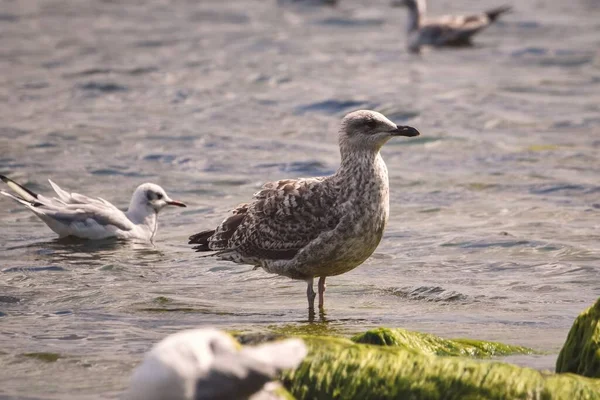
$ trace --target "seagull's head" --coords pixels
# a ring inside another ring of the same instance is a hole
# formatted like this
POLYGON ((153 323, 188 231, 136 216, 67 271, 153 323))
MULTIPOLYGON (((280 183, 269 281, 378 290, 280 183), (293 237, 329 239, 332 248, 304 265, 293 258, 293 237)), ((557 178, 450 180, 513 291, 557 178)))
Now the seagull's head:
POLYGON ((158 212, 166 206, 186 207, 185 204, 171 199, 167 194, 163 188, 155 184, 150 183, 146 183, 139 186, 134 193, 131 202, 130 208, 146 208, 158 212))
POLYGON ((380 113, 375 111, 367 110, 360 110, 348 114, 342 119, 339 140, 342 147, 364 148, 379 150, 389 139, 395 136, 400 136, 411 137, 418 136, 419 132, 414 127, 397 125, 380 113))
POLYGON ((392 0, 391 4, 393 8, 394 7, 408 7, 409 9, 413 9, 418 11, 423 14, 426 10, 426 1, 424 0, 392 0))

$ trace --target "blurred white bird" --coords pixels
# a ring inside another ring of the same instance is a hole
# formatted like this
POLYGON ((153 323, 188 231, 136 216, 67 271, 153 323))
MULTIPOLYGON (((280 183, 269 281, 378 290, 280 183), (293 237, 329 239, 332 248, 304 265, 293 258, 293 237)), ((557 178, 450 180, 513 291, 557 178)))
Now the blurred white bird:
POLYGON ((408 30, 408 47, 411 52, 419 52, 421 46, 425 45, 436 46, 463 46, 471 44, 471 38, 478 32, 487 27, 492 23, 502 14, 511 10, 511 6, 502 6, 478 14, 453 16, 451 15, 434 18, 426 18, 426 0, 396 0, 391 4, 394 6, 404 6, 408 8, 409 17, 408 30))
POLYGON ((16 194, 0 191, 4 195, 11 198, 27 207, 61 237, 72 236, 87 239, 101 239, 113 237, 127 239, 138 239, 152 241, 157 231, 157 213, 166 206, 187 207, 182 203, 171 199, 160 186, 150 183, 141 184, 133 194, 128 211, 123 212, 109 202, 101 198, 92 198, 76 193, 69 193, 63 190, 53 182, 49 180, 58 197, 49 198, 35 193, 1 174, 0 179, 6 183, 16 194))
POLYGON ((281 370, 295 368, 306 355, 307 351, 301 339, 290 339, 240 348, 239 344, 229 335, 216 329, 194 329, 180 332, 169 336, 157 344, 146 356, 142 364, 135 369, 129 387, 124 395, 124 400, 231 400, 276 398, 270 391, 269 384, 281 370))

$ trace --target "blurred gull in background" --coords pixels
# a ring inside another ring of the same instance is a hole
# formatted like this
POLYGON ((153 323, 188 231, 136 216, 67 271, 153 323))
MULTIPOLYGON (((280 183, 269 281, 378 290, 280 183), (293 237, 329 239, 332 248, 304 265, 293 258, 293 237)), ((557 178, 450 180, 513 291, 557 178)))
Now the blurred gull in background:
POLYGON ((404 6, 408 8, 409 21, 408 24, 408 47, 411 52, 419 52, 422 45, 441 46, 463 46, 470 45, 472 36, 488 26, 492 23, 502 14, 511 10, 511 6, 502 6, 478 14, 454 16, 450 15, 433 18, 426 18, 426 0, 397 0, 392 3, 393 6, 404 6))

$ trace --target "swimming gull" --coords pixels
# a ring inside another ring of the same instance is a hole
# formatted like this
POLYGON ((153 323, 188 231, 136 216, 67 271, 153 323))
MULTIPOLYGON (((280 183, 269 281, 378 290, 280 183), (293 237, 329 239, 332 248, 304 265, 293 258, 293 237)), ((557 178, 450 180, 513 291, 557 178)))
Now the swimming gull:
POLYGON ((408 47, 411 52, 419 52, 421 46, 425 45, 438 46, 463 46, 471 44, 471 37, 492 23, 502 14, 511 10, 511 6, 503 6, 483 12, 479 14, 454 16, 452 15, 444 16, 432 19, 426 17, 426 0, 401 0, 393 2, 394 6, 406 6, 408 9, 409 20, 408 27, 408 47))
POLYGON ((280 398, 273 393, 273 381, 278 373, 285 369, 295 368, 306 355, 307 351, 303 341, 299 339, 290 339, 239 348, 239 344, 229 335, 218 330, 205 328, 182 331, 169 336, 153 347, 140 366, 135 369, 129 387, 125 393, 124 400, 196 400, 221 399, 225 400, 248 399, 254 400, 280 398))
POLYGON ((267 183, 255 194, 253 202, 239 205, 216 229, 204 231, 190 237, 189 244, 196 244, 195 249, 200 252, 213 251, 222 259, 261 267, 268 272, 306 281, 309 309, 314 309, 315 293, 313 289, 314 278, 318 277, 319 308, 324 308, 325 277, 342 274, 362 264, 373 252, 380 242, 389 215, 389 192, 387 168, 380 154, 381 147, 393 136, 418 136, 419 132, 414 128, 407 126, 398 126, 376 111, 361 110, 350 113, 343 118, 339 132, 339 143, 342 163, 334 175, 323 177, 290 179, 267 183))
POLYGON ((4 191, 0 191, 4 195, 13 199, 27 207, 61 237, 72 236, 87 239, 101 239, 113 237, 127 239, 138 239, 152 241, 157 231, 157 213, 166 206, 187 207, 183 203, 172 200, 160 186, 150 183, 141 184, 133 194, 128 210, 123 212, 109 202, 101 198, 92 198, 76 193, 69 193, 60 188, 57 184, 49 180, 58 197, 49 198, 34 192, 22 186, 5 176, 0 175, 0 179, 6 183, 17 195, 4 191))

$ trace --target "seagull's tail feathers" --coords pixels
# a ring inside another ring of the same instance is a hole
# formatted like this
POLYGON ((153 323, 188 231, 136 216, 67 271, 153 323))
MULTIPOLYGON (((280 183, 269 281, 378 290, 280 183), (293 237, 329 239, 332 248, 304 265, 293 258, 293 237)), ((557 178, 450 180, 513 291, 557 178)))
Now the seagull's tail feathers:
POLYGON ((35 203, 39 198, 38 194, 28 189, 5 176, 0 174, 0 179, 7 184, 9 188, 15 192, 19 196, 18 200, 15 196, 10 195, 9 193, 3 192, 1 193, 14 199, 18 201, 23 200, 29 204, 35 203))
POLYGON ((513 7, 506 5, 505 5, 486 11, 485 13, 490 20, 490 22, 494 22, 500 15, 511 11, 513 7))
POLYGON ((188 244, 195 244, 198 246, 194 246, 193 249, 199 252, 206 251, 214 251, 209 248, 209 239, 215 232, 215 230, 207 230, 193 235, 189 237, 189 241, 188 244))

